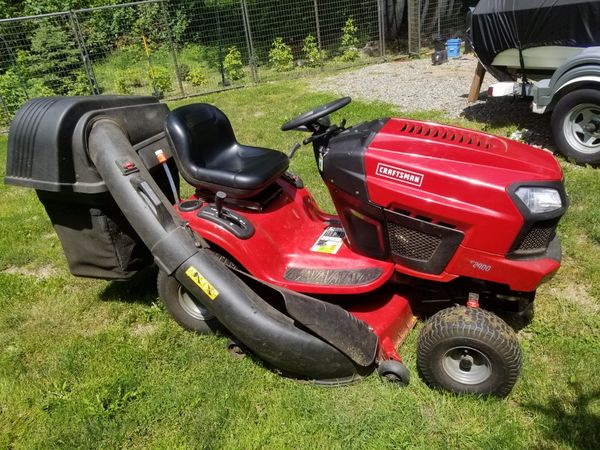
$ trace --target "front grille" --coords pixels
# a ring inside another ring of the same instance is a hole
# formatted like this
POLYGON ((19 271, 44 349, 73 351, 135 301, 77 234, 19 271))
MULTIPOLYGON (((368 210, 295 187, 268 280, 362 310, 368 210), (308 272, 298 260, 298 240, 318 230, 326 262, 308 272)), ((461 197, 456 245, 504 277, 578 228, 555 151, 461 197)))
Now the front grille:
POLYGON ((434 236, 390 222, 388 222, 390 246, 393 254, 399 256, 424 261, 428 261, 431 259, 441 243, 441 238, 434 236))
POLYGON ((440 274, 450 261, 464 237, 463 233, 451 224, 438 222, 433 218, 420 216, 414 217, 395 211, 385 210, 389 245, 394 262, 411 269, 430 274, 440 274))
POLYGON ((516 251, 528 252, 537 251, 545 251, 554 236, 555 228, 557 223, 555 219, 551 221, 548 221, 535 223, 523 238, 519 244, 516 251))

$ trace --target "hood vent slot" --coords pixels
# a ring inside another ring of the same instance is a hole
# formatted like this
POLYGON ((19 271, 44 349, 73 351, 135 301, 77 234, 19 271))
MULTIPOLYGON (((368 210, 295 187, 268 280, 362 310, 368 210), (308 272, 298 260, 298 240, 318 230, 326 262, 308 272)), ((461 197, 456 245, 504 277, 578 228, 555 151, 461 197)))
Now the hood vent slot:
POLYGON ((492 147, 493 143, 490 138, 468 130, 449 128, 442 126, 436 126, 425 123, 406 121, 402 121, 399 129, 399 133, 405 135, 423 137, 438 141, 464 145, 476 148, 489 149, 492 147))

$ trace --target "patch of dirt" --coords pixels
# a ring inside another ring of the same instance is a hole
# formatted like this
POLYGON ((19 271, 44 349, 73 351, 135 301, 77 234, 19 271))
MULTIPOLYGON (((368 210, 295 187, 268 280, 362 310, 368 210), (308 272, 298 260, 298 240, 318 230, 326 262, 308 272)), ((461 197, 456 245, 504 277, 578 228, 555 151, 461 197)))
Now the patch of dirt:
POLYGON ((576 284, 568 283, 570 284, 553 287, 549 290, 552 295, 561 300, 572 303, 579 307, 583 311, 590 314, 598 314, 600 311, 600 305, 597 300, 590 294, 586 286, 582 284, 576 284))
POLYGON ((39 267, 35 268, 24 266, 11 266, 3 270, 2 273, 20 275, 34 277, 40 279, 44 279, 49 278, 58 274, 60 270, 55 267, 50 265, 46 265, 39 267))
POLYGON ((147 323, 145 324, 137 324, 132 328, 131 333, 132 334, 136 336, 143 336, 151 334, 156 330, 156 325, 151 323, 147 323))

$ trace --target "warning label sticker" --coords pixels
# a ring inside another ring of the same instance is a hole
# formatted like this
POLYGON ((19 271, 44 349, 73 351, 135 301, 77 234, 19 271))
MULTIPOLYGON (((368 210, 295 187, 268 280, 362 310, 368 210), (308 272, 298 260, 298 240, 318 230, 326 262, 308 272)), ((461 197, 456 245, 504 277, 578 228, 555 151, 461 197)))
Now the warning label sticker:
POLYGON ((343 228, 337 227, 327 227, 324 231, 320 236, 313 246, 311 247, 311 251, 316 252, 322 253, 335 254, 338 252, 342 245, 345 234, 343 228))
POLYGON ((188 277, 197 284, 208 297, 213 300, 220 294, 215 287, 193 266, 190 266, 185 272, 188 277))

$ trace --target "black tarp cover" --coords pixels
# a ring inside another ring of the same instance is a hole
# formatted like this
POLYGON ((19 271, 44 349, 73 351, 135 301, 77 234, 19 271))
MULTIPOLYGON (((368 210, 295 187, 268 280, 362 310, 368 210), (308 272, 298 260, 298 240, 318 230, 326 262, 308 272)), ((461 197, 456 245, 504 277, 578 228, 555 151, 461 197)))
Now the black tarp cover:
POLYGON ((472 45, 479 59, 484 66, 489 66, 497 54, 505 50, 513 48, 522 50, 540 46, 558 46, 579 47, 600 46, 600 0, 591 1, 575 0, 481 0, 473 11, 471 29, 472 45))

